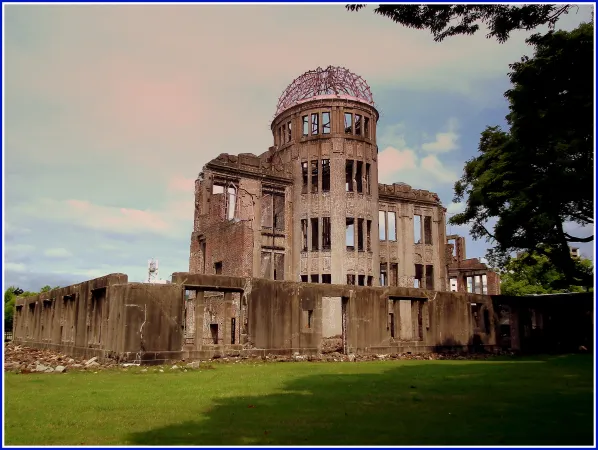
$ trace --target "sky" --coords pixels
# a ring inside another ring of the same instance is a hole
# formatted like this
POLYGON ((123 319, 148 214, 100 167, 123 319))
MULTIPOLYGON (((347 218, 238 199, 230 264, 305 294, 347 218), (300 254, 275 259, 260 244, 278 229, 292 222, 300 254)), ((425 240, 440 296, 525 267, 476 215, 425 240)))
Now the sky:
MULTIPOLYGON (((306 71, 330 65, 345 67, 368 81, 380 114, 378 133, 380 183, 402 182, 438 193, 450 216, 462 207, 452 203, 454 183, 462 173, 464 162, 476 154, 480 134, 487 125, 505 125, 508 65, 533 52, 525 43, 528 32, 516 32, 504 45, 485 37, 483 32, 435 43, 430 32, 407 29, 373 13, 373 5, 359 12, 347 12, 343 5, 154 5, 4 5, 5 104, 4 139, 4 286, 15 285, 28 290, 38 290, 44 285, 63 286, 115 272, 128 273, 130 281, 143 281, 147 276, 147 262, 152 256, 159 260, 160 278, 169 279, 172 272, 187 271, 194 205, 193 184, 204 164, 221 153, 263 153, 273 142, 270 126, 279 96, 290 82, 306 71)), ((447 226, 447 233, 467 235, 467 257, 483 257, 489 243, 470 239, 467 227, 447 226)), ((569 30, 591 17, 592 6, 581 6, 560 20, 556 27, 569 30)), ((579 245, 584 255, 593 259, 593 244, 579 245)))

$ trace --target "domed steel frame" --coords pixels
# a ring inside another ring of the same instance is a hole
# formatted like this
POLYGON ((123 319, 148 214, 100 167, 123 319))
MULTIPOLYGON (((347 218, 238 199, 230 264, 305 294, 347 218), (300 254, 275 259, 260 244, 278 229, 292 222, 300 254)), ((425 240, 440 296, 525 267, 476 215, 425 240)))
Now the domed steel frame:
POLYGON ((365 80, 359 76, 342 67, 337 67, 329 66, 325 69, 319 68, 307 72, 295 79, 285 90, 279 99, 275 115, 275 117, 288 108, 317 96, 336 95, 352 98, 374 106, 373 97, 369 86, 365 80))

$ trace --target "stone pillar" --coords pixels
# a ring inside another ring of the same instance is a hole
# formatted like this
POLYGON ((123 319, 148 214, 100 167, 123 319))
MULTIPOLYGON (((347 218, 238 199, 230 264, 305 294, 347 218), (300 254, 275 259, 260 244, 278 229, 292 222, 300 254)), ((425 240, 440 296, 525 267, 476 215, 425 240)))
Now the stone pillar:
POLYGON ((204 344, 203 340, 204 326, 205 306, 204 299, 204 291, 198 291, 195 298, 194 303, 195 303, 194 310, 195 320, 194 341, 194 345, 196 350, 200 350, 204 344))
POLYGON ((232 314, 233 296, 231 292, 225 292, 224 295, 223 332, 223 345, 231 345, 231 322, 232 314))

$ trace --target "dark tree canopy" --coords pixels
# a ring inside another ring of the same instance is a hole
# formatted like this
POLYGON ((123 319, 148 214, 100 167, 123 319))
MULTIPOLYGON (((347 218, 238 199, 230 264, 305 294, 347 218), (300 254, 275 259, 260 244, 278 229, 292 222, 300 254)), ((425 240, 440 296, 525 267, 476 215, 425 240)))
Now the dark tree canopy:
MULTIPOLYGON (((542 25, 546 25, 553 28, 559 17, 571 9, 572 5, 548 5, 544 4, 522 5, 424 5, 384 4, 378 6, 373 12, 389 18, 395 22, 410 28, 429 30, 433 35, 435 41, 441 41, 447 37, 458 35, 471 35, 479 31, 481 23, 490 29, 487 38, 495 38, 501 43, 506 41, 512 31, 521 30, 532 30, 542 25)), ((351 11, 358 11, 366 6, 362 4, 352 4, 345 7, 351 11)))
POLYGON ((455 202, 466 200, 465 212, 453 216, 449 222, 456 225, 471 224, 474 240, 484 237, 496 242, 488 257, 490 261, 503 261, 512 251, 523 251, 545 255, 558 270, 564 274, 569 284, 591 285, 592 281, 585 272, 581 271, 570 256, 569 244, 577 242, 593 242, 594 236, 573 236, 565 231, 564 223, 573 222, 583 226, 593 224, 594 200, 593 166, 594 160, 593 130, 594 126, 593 23, 587 23, 570 32, 552 31, 545 35, 534 35, 527 42, 536 48, 533 56, 511 65, 510 79, 513 87, 505 93, 510 105, 510 112, 506 118, 510 129, 506 132, 497 127, 489 127, 482 133, 479 145, 479 155, 466 162, 462 177, 455 185, 455 202), (488 219, 498 219, 492 234, 487 228, 488 219))

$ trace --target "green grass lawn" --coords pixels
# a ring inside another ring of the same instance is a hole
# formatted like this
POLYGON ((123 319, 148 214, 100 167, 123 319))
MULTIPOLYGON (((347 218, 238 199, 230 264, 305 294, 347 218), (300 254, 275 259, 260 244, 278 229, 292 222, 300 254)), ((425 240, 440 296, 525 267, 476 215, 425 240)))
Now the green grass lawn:
POLYGON ((211 369, 184 372, 171 370, 142 372, 140 367, 95 373, 75 372, 63 374, 5 374, 5 444, 10 445, 262 445, 421 445, 593 445, 593 359, 589 354, 529 359, 496 359, 484 361, 390 361, 351 363, 253 363, 217 364, 211 369))

